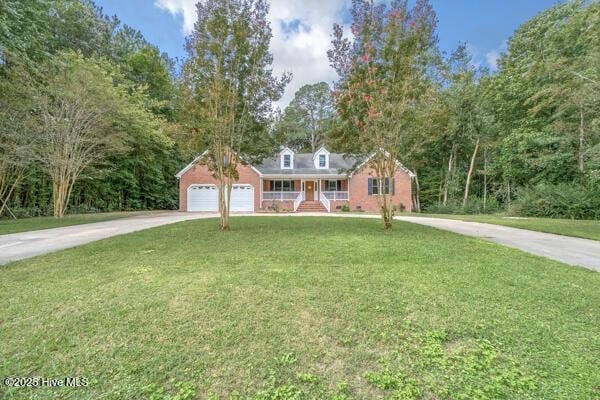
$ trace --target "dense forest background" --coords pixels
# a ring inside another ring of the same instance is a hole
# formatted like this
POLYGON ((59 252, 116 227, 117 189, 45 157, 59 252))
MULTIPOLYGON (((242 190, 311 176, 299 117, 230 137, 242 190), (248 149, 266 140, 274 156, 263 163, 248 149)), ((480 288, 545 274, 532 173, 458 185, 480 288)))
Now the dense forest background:
MULTIPOLYGON (((32 1, 9 0, 0 3, 0 87, 3 106, 0 114, 4 159, 20 150, 27 160, 23 175, 9 196, 10 211, 16 216, 52 215, 52 181, 36 149, 23 139, 24 148, 16 149, 10 146, 11 132, 23 136, 37 135, 36 127, 22 122, 27 119, 27 110, 19 116, 20 106, 36 108, 27 101, 32 96, 28 89, 38 92, 49 85, 47 74, 69 69, 71 76, 61 85, 72 84, 73 70, 90 69, 94 67, 111 80, 114 86, 122 89, 120 107, 100 115, 105 121, 107 131, 120 146, 112 146, 102 160, 87 167, 73 186, 68 209, 69 213, 117 210, 174 209, 177 203, 177 183, 173 176, 189 157, 176 145, 174 117, 175 79, 174 70, 175 62, 157 48, 146 41, 140 32, 121 24, 116 17, 109 18, 89 0, 54 0, 32 1)), ((11 170, 5 165, 0 170, 5 185, 0 184, 7 196, 15 177, 10 175, 11 170)))
MULTIPOLYGON (((508 41, 506 53, 500 57, 497 71, 491 72, 474 64, 464 43, 449 55, 440 53, 436 40, 428 41, 420 60, 426 63, 419 85, 427 88, 428 95, 406 126, 416 132, 399 153, 400 160, 417 174, 415 203, 424 211, 439 213, 479 213, 508 212, 514 215, 547 217, 600 218, 600 3, 596 1, 569 1, 546 10, 519 27, 508 41)), ((362 122, 354 113, 340 115, 340 96, 335 93, 327 100, 321 85, 307 85, 301 89, 275 125, 275 134, 295 149, 308 150, 323 142, 332 150, 352 151, 361 136, 349 132, 362 122)), ((335 50, 357 47, 340 36, 334 39, 330 58, 334 67, 342 66, 347 60, 335 50)), ((423 24, 425 32, 435 32, 437 21, 433 16, 423 24)), ((343 94, 341 101, 348 101, 348 89, 340 88, 343 94)), ((417 7, 430 8, 427 2, 417 2, 417 7)))
MULTIPOLYGON (((435 91, 434 107, 422 123, 426 136, 411 155, 401 161, 419 175, 416 184, 422 211, 462 213, 509 212, 515 215, 600 219, 600 3, 596 1, 572 1, 547 9, 518 28, 508 42, 508 51, 499 59, 498 70, 492 73, 473 64, 464 44, 448 55, 431 48, 429 80, 435 91)), ((177 207, 177 182, 173 175, 204 147, 201 132, 187 132, 178 125, 178 77, 175 61, 145 40, 141 33, 106 15, 89 0, 45 0, 30 2, 7 0, 0 3, 0 194, 8 207, 2 207, 3 218, 53 214, 53 184, 56 180, 38 141, 27 140, 39 134, 39 111, 48 101, 28 101, 47 91, 46 99, 56 99, 56 92, 68 97, 78 92, 77 81, 61 75, 61 71, 70 71, 70 76, 82 76, 82 82, 97 81, 93 106, 105 111, 94 116, 110 144, 98 142, 103 151, 96 161, 84 167, 72 186, 67 213, 119 210, 172 209, 177 207), (114 89, 105 88, 107 78, 114 89)), ((275 151, 277 144, 287 144, 296 150, 310 151, 325 143, 331 150, 341 150, 340 120, 336 113, 335 98, 325 82, 302 87, 288 107, 273 118, 271 129, 264 133, 275 151)))

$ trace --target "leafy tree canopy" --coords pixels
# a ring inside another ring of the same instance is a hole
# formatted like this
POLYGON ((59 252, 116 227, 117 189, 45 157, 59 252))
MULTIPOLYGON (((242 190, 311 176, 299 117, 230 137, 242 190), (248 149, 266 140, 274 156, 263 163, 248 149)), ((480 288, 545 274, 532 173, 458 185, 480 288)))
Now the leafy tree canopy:
POLYGON ((278 121, 276 127, 276 133, 279 143, 284 144, 298 151, 306 151, 315 152, 325 141, 327 137, 335 110, 334 106, 334 102, 329 85, 323 81, 319 83, 304 85, 296 92, 293 99, 283 112, 278 121))

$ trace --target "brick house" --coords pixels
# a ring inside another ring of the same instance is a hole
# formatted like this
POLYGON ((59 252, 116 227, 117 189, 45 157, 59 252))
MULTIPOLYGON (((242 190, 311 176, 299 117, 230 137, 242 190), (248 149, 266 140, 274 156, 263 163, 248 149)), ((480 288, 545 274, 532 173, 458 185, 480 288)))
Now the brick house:
MULTIPOLYGON (((322 147, 314 153, 296 153, 285 146, 275 157, 267 158, 257 165, 241 165, 238 169, 239 179, 232 187, 231 212, 289 211, 320 211, 329 212, 340 211, 345 204, 353 211, 358 210, 370 212, 379 212, 378 196, 384 193, 391 194, 393 205, 408 211, 412 210, 412 181, 415 175, 398 162, 395 176, 378 181, 368 163, 368 159, 361 160, 354 157, 329 152, 326 148, 322 147)), ((200 155, 175 176, 179 179, 180 211, 198 211, 211 212, 218 211, 218 181, 212 176, 207 167, 201 164, 200 155)))

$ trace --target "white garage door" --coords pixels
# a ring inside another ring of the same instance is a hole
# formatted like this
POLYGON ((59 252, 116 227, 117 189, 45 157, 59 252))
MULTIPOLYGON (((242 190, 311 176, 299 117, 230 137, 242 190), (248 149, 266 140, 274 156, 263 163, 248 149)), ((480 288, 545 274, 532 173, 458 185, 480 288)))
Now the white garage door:
POLYGON ((213 185, 196 185, 188 187, 188 211, 218 211, 218 188, 213 185))
POLYGON ((252 185, 233 185, 232 190, 230 209, 233 212, 253 212, 254 193, 254 189, 252 185))

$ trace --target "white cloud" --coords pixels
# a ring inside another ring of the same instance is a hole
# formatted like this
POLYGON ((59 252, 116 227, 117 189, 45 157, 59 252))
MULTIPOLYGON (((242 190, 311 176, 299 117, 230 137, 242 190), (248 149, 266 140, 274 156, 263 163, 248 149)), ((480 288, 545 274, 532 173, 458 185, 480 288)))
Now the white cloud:
POLYGON ((471 65, 476 68, 479 68, 483 66, 487 67, 491 72, 495 72, 499 69, 497 64, 500 57, 507 51, 508 41, 504 39, 504 41, 497 46, 497 47, 490 50, 487 50, 472 44, 473 43, 467 43, 467 50, 472 58, 471 65))
POLYGON ((485 58, 489 68, 493 72, 498 71, 498 61, 502 54, 507 51, 508 41, 504 40, 498 47, 489 51, 485 54, 485 58))
POLYGON ((467 52, 471 57, 470 65, 472 68, 479 69, 481 66, 480 55, 480 51, 478 47, 470 43, 466 43, 466 48, 467 52))
POLYGON ((163 10, 167 11, 174 16, 182 15, 183 21, 182 31, 187 35, 192 31, 196 20, 196 10, 195 8, 196 0, 155 0, 154 5, 163 10))
POLYGON ((489 67, 491 71, 496 71, 498 67, 497 64, 498 60, 500 56, 501 55, 499 51, 494 49, 490 51, 485 55, 488 66, 489 67))
MULTIPOLYGON (((333 23, 342 21, 342 12, 349 6, 350 0, 307 0, 301 1, 271 0, 270 19, 273 36, 270 47, 274 57, 274 72, 280 76, 283 72, 292 72, 293 80, 288 86, 282 99, 275 106, 285 107, 293 97, 294 93, 303 85, 323 81, 330 83, 336 79, 336 73, 330 68, 326 53, 330 47, 330 43, 333 23)), ((187 34, 191 32, 196 18, 194 5, 197 0, 155 0, 156 6, 174 15, 182 15, 184 23, 182 30, 187 34)))

